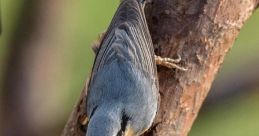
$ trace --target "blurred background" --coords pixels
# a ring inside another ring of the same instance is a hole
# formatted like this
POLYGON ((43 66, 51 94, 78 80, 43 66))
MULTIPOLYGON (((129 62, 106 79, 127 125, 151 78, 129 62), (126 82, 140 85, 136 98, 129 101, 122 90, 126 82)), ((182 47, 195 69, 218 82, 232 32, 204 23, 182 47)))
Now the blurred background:
MULTIPOLYGON (((0 135, 7 136, 55 136, 60 134, 79 95, 90 72, 94 57, 91 47, 92 43, 97 39, 98 35, 106 30, 119 3, 119 0, 76 0, 78 1, 64 0, 1 0, 2 33, 0 39, 0 135)), ((210 93, 189 135, 194 136, 259 136, 259 11, 256 11, 243 28, 232 49, 226 58, 224 63, 214 83, 210 93)))

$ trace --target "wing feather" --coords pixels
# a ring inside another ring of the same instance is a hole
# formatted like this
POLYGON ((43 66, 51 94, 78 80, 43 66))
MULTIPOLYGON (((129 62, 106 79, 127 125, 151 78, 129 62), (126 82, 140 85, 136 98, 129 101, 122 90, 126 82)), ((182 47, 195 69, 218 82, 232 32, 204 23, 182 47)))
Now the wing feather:
POLYGON ((143 72, 151 77, 156 77, 157 73, 156 68, 154 57, 154 53, 153 46, 150 34, 147 26, 143 9, 143 5, 135 0, 124 0, 120 5, 111 23, 105 36, 104 37, 99 50, 97 53, 92 71, 92 77, 91 75, 90 86, 97 72, 102 69, 113 60, 118 56, 120 56, 128 61, 133 65, 143 72))

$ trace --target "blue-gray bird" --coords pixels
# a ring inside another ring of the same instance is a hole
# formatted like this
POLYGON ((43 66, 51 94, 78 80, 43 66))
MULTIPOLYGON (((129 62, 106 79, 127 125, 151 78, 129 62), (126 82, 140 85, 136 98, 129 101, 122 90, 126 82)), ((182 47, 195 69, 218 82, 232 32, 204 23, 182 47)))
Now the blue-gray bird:
MULTIPOLYGON (((88 88, 87 103, 87 116, 89 120, 86 130, 86 136, 137 136, 143 134, 151 126, 158 108, 158 100, 159 96, 158 89, 157 73, 155 57, 152 41, 147 25, 144 13, 144 0, 123 0, 117 10, 109 27, 100 44, 100 46, 96 52, 96 56, 88 88)), ((178 62, 173 60, 157 57, 157 63, 170 67, 177 67, 171 62, 178 62)))

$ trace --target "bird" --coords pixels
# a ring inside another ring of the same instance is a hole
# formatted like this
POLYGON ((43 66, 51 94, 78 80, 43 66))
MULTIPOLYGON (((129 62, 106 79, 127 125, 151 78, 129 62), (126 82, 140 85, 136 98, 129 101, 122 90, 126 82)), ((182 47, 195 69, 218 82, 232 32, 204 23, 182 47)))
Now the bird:
POLYGON ((118 136, 122 135, 129 136, 137 136, 143 134, 151 125, 155 117, 158 107, 158 96, 159 98, 158 87, 157 72, 154 55, 154 51, 152 42, 147 25, 143 9, 144 9, 144 2, 139 0, 123 0, 120 4, 114 16, 110 25, 101 42, 100 46, 97 51, 88 87, 87 104, 87 116, 89 120, 87 127, 86 136, 118 136))
POLYGON ((167 58, 162 58, 155 55, 152 41, 144 13, 145 0, 122 0, 106 32, 101 39, 100 45, 93 47, 96 54, 87 90, 86 103, 86 115, 87 121, 86 132, 86 136, 138 136, 144 133, 151 127, 159 107, 159 86, 157 76, 157 68, 156 63, 170 67, 177 67, 172 62, 179 62, 179 59, 175 61, 175 60, 167 58))

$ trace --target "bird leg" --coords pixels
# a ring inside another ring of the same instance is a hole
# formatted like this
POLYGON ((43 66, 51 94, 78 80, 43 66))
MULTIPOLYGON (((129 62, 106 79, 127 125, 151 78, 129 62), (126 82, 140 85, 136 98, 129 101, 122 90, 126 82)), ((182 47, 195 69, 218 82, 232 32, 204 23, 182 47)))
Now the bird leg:
POLYGON ((157 65, 160 65, 171 69, 172 68, 178 69, 182 71, 187 71, 187 69, 176 64, 179 63, 181 60, 181 56, 180 58, 179 54, 177 59, 165 58, 163 58, 159 56, 156 56, 155 54, 155 60, 157 65))

